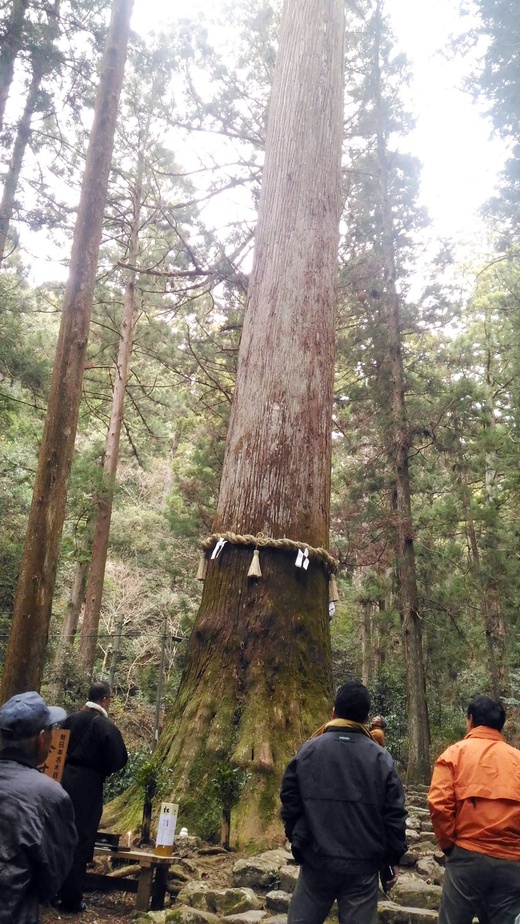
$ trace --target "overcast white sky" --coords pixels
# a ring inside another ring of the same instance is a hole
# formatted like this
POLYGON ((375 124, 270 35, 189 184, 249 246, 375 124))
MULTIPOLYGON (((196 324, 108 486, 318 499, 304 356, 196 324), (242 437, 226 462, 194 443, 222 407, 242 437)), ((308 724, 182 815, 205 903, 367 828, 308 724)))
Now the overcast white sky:
MULTIPOLYGON (((406 147, 422 160, 422 203, 426 205, 439 235, 467 238, 475 229, 477 208, 492 194, 495 179, 503 158, 503 148, 500 142, 490 140, 490 128, 462 89, 460 64, 445 60, 441 55, 451 33, 458 28, 457 0, 435 0, 431 3, 424 3, 419 0, 386 0, 386 12, 390 15, 398 42, 412 62, 415 77, 410 96, 410 107, 417 119, 417 126, 406 147)), ((190 0, 188 7, 180 0, 135 0, 133 28, 145 31, 152 26, 157 28, 161 19, 177 15, 185 16, 209 7, 213 13, 222 0, 190 0)))
MULTIPOLYGON (((460 244, 459 255, 466 256, 479 250, 483 234, 477 210, 493 192, 496 179, 504 158, 504 146, 500 141, 491 139, 491 128, 461 87, 463 76, 460 63, 447 60, 442 54, 452 33, 459 30, 457 12, 458 0, 435 0, 430 4, 418 0, 386 0, 386 11, 390 17, 398 44, 411 60, 415 79, 405 103, 418 120, 415 131, 400 146, 419 157, 423 165, 421 176, 421 204, 426 206, 433 223, 433 235, 449 237, 460 244)), ((226 0, 183 0, 135 0, 132 27, 139 31, 158 30, 162 20, 189 16, 208 9, 213 15, 226 0)), ((36 280, 48 278, 48 261, 63 260, 62 248, 59 256, 51 256, 52 249, 46 244, 44 256, 40 253, 41 244, 35 241, 33 274, 36 280)), ((53 273, 57 277, 66 276, 67 268, 65 263, 53 273)), ((223 203, 218 197, 216 224, 222 216, 223 203)), ((226 209, 226 215, 243 207, 239 204, 234 209, 231 200, 226 209)), ((212 204, 204 217, 212 223, 212 204)), ((199 135, 197 145, 203 143, 199 135)))
POLYGON ((417 127, 410 139, 410 148, 423 161, 422 182, 422 196, 439 233, 464 237, 475 225, 477 208, 493 193, 496 177, 504 158, 504 143, 491 138, 491 127, 462 88, 461 62, 447 60, 442 54, 451 34, 460 30, 456 0, 437 0, 433 3, 422 3, 415 0, 387 0, 386 6, 393 23, 394 32, 413 65, 414 81, 411 97, 412 107, 417 119, 417 127))

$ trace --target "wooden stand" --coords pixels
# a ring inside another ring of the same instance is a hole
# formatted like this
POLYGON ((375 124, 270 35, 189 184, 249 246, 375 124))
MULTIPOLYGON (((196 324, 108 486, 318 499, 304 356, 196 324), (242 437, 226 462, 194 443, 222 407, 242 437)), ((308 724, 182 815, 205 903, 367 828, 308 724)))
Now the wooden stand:
POLYGON ((87 873, 87 884, 94 885, 102 889, 136 892, 136 900, 135 907, 137 911, 163 910, 168 870, 170 865, 174 861, 173 857, 160 857, 152 853, 122 848, 116 849, 100 847, 96 847, 94 853, 99 856, 103 855, 122 861, 134 862, 139 864, 139 872, 138 881, 134 880, 96 873, 87 873))

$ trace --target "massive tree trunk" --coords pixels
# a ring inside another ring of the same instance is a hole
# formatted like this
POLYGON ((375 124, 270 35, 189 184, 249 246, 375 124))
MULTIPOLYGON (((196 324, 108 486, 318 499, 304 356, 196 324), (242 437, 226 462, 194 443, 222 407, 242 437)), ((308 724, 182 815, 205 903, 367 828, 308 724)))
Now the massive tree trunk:
POLYGON ((42 676, 61 535, 64 520, 69 476, 74 448, 97 264, 117 113, 125 62, 133 0, 114 0, 97 97, 74 236, 69 277, 65 291, 63 311, 50 391, 47 414, 38 463, 10 636, 0 694, 1 702, 20 691, 39 688, 42 676))
POLYGON ((431 770, 429 752, 430 737, 423 660, 421 623, 419 614, 412 518, 409 460, 410 439, 405 400, 405 381, 401 341, 400 300, 396 285, 395 234, 389 191, 389 173, 384 108, 382 99, 380 66, 382 29, 381 4, 377 1, 375 19, 374 66, 377 160, 381 221, 383 292, 375 294, 380 304, 379 311, 384 330, 385 353, 381 358, 382 384, 387 393, 389 406, 388 453, 394 480, 393 503, 395 514, 395 550, 407 685, 407 708, 409 747, 407 777, 410 782, 428 782, 431 770))
MULTIPOLYGON (((286 0, 268 119, 265 162, 254 257, 214 533, 284 539, 326 549, 328 542, 334 340, 342 130, 343 8, 342 0, 286 0)), ((222 807, 213 795, 210 781, 218 768, 235 765, 245 771, 245 787, 232 816, 232 838, 243 843, 280 837, 278 786, 287 759, 312 730, 330 715, 332 689, 328 613, 328 566, 320 555, 312 556, 308 570, 295 567, 297 549, 260 546, 261 577, 247 578, 254 545, 229 540, 218 557, 210 560, 199 614, 188 646, 187 659, 176 706, 157 749, 158 758, 174 770, 182 822, 201 835, 219 837, 222 807)))

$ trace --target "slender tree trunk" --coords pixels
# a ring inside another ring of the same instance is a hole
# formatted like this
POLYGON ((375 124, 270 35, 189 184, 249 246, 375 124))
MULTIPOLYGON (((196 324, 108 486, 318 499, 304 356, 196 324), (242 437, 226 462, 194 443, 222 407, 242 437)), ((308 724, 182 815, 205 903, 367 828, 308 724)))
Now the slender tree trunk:
MULTIPOLYGON (((79 557, 76 562, 72 584, 58 643, 54 657, 52 671, 52 695, 59 700, 64 698, 67 685, 70 681, 71 671, 71 666, 75 665, 73 651, 75 639, 82 608, 84 604, 86 587, 92 547, 92 517, 89 516, 84 534, 81 539, 79 557)), ((83 681, 77 678, 83 688, 83 681)))
POLYGON ((3 128, 5 109, 14 73, 15 60, 21 48, 23 37, 25 15, 29 5, 29 0, 13 0, 11 7, 11 12, 4 35, 0 43, 0 132, 3 128))
POLYGON ((88 569, 88 561, 78 561, 75 568, 73 583, 62 626, 59 640, 54 657, 52 669, 52 682, 51 686, 52 694, 58 701, 62 700, 65 694, 67 685, 70 680, 70 669, 73 662, 73 649, 79 618, 84 601, 88 569))
POLYGON ((409 748, 407 777, 410 782, 428 782, 430 777, 429 726, 423 660, 421 623, 419 615, 412 519, 409 467, 409 437, 406 411, 404 370, 402 357, 399 296, 397 292, 394 243, 395 235, 388 189, 389 168, 381 91, 380 46, 382 29, 381 4, 377 1, 375 23, 374 63, 378 177, 382 225, 383 251, 382 255, 384 292, 380 293, 380 313, 385 325, 385 355, 382 359, 382 368, 388 391, 390 417, 389 454, 395 477, 394 497, 396 544, 396 559, 407 683, 407 701, 409 748))
POLYGON ((72 646, 75 638, 82 607, 85 600, 85 594, 89 565, 88 561, 82 560, 76 563, 73 583, 62 627, 61 638, 62 643, 72 646))
MULTIPOLYGON (((83 676, 91 676, 94 667, 105 572, 109 541, 111 519, 124 409, 124 402, 135 327, 135 286, 136 272, 129 269, 125 289, 123 317, 120 332, 110 419, 105 446, 104 471, 103 475, 104 487, 97 499, 97 512, 91 562, 85 600, 85 606, 78 655, 78 663, 83 676)), ((146 143, 149 135, 148 130, 143 135, 143 143, 138 153, 136 180, 133 192, 133 213, 128 252, 128 264, 134 266, 138 260, 140 218, 141 214, 143 169, 146 143)))
POLYGON ((509 668, 508 645, 508 625, 502 599, 502 588, 505 578, 499 535, 501 525, 500 520, 496 453, 494 446, 496 427, 495 409, 493 396, 494 380, 492 369, 494 359, 492 351, 488 348, 486 382, 488 393, 486 421, 485 425, 487 442, 493 446, 485 455, 485 496, 488 513, 485 540, 485 561, 481 573, 484 579, 482 588, 484 612, 484 623, 488 647, 488 651, 493 650, 493 656, 490 655, 490 667, 494 666, 494 672, 491 676, 493 694, 497 697, 511 695, 511 682, 509 668))
POLYGON ((113 687, 118 663, 121 650, 121 645, 124 622, 124 613, 121 613, 118 617, 112 647, 110 666, 108 677, 108 681, 112 689, 113 687))
MULTIPOLYGON (((334 341, 343 108, 343 0, 286 0, 268 118, 265 161, 253 265, 238 363, 238 369, 214 531, 291 539, 326 549, 328 543, 334 341)), ((156 752, 160 760, 174 767, 182 796, 184 822, 207 836, 220 836, 220 807, 211 794, 211 779, 218 767, 232 763, 248 770, 248 781, 233 812, 232 825, 241 842, 281 836, 278 792, 281 775, 287 760, 308 734, 330 714, 332 676, 328 622, 328 572, 316 558, 307 570, 295 567, 296 552, 269 548, 260 551, 261 578, 247 578, 254 547, 227 542, 218 558, 209 562, 200 610, 189 643, 181 686, 174 711, 156 752)))
POLYGON ((74 448, 96 272, 119 99, 123 77, 133 0, 114 0, 96 101, 73 243, 69 277, 65 292, 62 319, 52 377, 47 414, 40 452, 8 648, 0 693, 1 701, 20 691, 39 688, 42 676, 61 535, 64 521, 68 483, 74 448))
POLYGON ((225 849, 230 850, 231 818, 231 810, 228 808, 222 810, 222 812, 220 843, 225 849))
POLYGON ((32 118, 37 108, 42 80, 49 67, 53 47, 59 33, 59 7, 57 1, 53 6, 49 5, 47 9, 48 27, 45 45, 35 50, 32 56, 32 77, 27 94, 24 109, 18 125, 9 166, 4 181, 2 197, 0 204, 0 266, 4 259, 8 241, 8 233, 14 210, 19 180, 26 149, 31 135, 31 124, 32 118))
POLYGON ((8 244, 8 233, 14 209, 19 179, 26 148, 30 137, 32 117, 34 113, 41 85, 42 75, 40 71, 34 70, 30 86, 27 95, 24 110, 18 125, 10 162, 4 182, 2 197, 0 204, 0 264, 3 262, 8 244))
POLYGON ((372 645, 371 634, 371 604, 368 602, 362 602, 361 607, 361 655, 362 659, 361 678, 362 682, 368 686, 371 678, 372 645))
POLYGON ((384 624, 384 614, 387 608, 385 599, 380 599, 377 604, 377 621, 372 631, 374 651, 374 672, 378 673, 384 665, 386 654, 386 638, 383 634, 383 639, 381 639, 381 629, 384 624))
MULTIPOLYGON (((471 557, 473 571, 479 591, 481 617, 487 655, 487 662, 491 692, 494 697, 510 695, 510 681, 507 652, 507 627, 501 624, 502 616, 502 607, 498 583, 500 576, 491 566, 483 570, 473 514, 470 489, 467 483, 464 460, 459 454, 459 483, 465 515, 466 531, 471 557)), ((494 525, 490 524, 487 530, 492 530, 494 525)), ((491 542, 496 545, 494 535, 491 542)))
POLYGON ((104 470, 103 474, 104 484, 103 492, 96 498, 97 510, 90 568, 85 597, 85 605, 78 654, 78 662, 83 675, 91 675, 94 666, 110 530, 113 501, 124 407, 124 398, 128 375, 129 364, 132 348, 135 323, 135 273, 131 272, 125 288, 124 313, 120 334, 110 421, 105 447, 104 470))

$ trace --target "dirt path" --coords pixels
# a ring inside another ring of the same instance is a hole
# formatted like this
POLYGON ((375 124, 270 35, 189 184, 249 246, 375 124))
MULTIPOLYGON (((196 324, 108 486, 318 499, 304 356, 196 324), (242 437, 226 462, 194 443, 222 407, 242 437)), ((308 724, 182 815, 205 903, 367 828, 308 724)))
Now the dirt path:
MULTIPOLYGON (((87 910, 76 914, 65 913, 48 906, 40 907, 40 924, 56 924, 60 922, 72 924, 129 924, 135 912, 135 894, 115 891, 109 892, 86 892, 85 899, 87 910)), ((232 868, 241 855, 237 853, 222 855, 201 855, 187 850, 186 857, 197 870, 197 876, 202 880, 213 885, 217 888, 225 888, 230 885, 232 868)))
POLYGON ((81 913, 73 914, 61 912, 48 906, 40 908, 40 924, 58 924, 58 922, 77 922, 77 924, 129 924, 135 912, 135 894, 117 892, 109 893, 95 892, 86 894, 85 900, 87 905, 87 910, 81 913))

